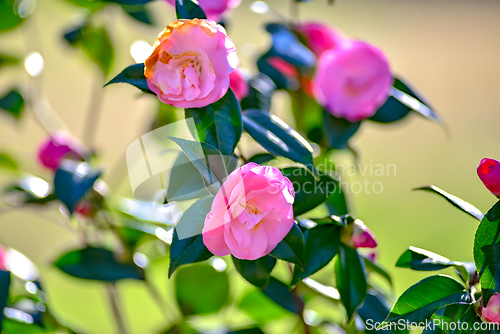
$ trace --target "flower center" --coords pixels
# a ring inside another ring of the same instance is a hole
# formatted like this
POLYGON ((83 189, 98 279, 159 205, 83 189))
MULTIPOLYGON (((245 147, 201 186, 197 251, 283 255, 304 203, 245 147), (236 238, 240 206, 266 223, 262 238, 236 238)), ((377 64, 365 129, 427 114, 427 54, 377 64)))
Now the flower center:
POLYGON ((248 212, 248 213, 255 214, 262 214, 263 212, 256 207, 255 204, 251 203, 252 202, 247 202, 245 207, 248 212))

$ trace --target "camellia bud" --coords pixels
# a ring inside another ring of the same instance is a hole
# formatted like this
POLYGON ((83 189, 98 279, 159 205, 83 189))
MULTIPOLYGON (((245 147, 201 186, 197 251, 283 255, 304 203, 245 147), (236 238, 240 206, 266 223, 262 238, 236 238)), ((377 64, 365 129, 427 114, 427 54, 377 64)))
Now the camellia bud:
POLYGON ((478 312, 482 320, 486 322, 490 322, 499 323, 500 325, 500 294, 494 294, 490 299, 486 307, 483 307, 483 301, 481 298, 480 306, 478 312))
POLYGON ((366 226, 360 219, 356 219, 353 224, 353 231, 352 240, 355 248, 373 248, 377 247, 377 243, 376 239, 374 235, 366 226))
POLYGON ((485 186, 492 194, 496 196, 500 196, 500 162, 493 159, 485 158, 481 160, 481 161, 477 169, 477 173, 479 177, 485 186))
POLYGON ((83 160, 82 156, 84 155, 85 149, 83 145, 68 134, 63 132, 60 132, 52 136, 49 136, 40 142, 37 152, 37 158, 40 163, 47 168, 53 170, 57 170, 61 161, 66 158, 77 160, 83 160))

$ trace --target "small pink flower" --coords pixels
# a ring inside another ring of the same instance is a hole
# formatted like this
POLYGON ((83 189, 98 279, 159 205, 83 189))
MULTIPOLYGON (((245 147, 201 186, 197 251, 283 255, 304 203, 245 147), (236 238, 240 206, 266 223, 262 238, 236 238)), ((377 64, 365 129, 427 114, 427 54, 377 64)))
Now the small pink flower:
POLYGON ((342 33, 329 26, 320 23, 314 22, 308 22, 298 26, 297 30, 305 36, 307 43, 308 48, 318 57, 319 57, 326 51, 338 48, 346 39, 342 33))
POLYGON ((82 144, 68 134, 63 132, 59 132, 53 136, 49 136, 41 141, 37 150, 37 159, 42 165, 52 170, 57 170, 62 160, 66 158, 77 160, 83 160, 82 155, 83 157, 85 149, 82 144))
POLYGON ((500 196, 500 162, 496 160, 492 159, 485 158, 481 160, 481 161, 477 169, 477 173, 479 177, 485 186, 492 194, 496 196, 500 196))
POLYGON ((227 92, 230 80, 229 76, 237 65, 238 61, 234 44, 228 37, 224 28, 213 21, 195 19, 191 20, 178 20, 168 25, 160 35, 154 46, 153 54, 145 61, 145 74, 149 88, 165 103, 181 108, 194 108, 206 106, 220 99, 227 92))
POLYGON ((240 101, 248 95, 249 89, 248 83, 243 72, 243 71, 238 68, 234 68, 236 69, 229 75, 230 81, 230 87, 238 100, 240 101))
POLYGON ((481 319, 487 322, 491 322, 498 323, 500 324, 500 295, 498 294, 494 294, 490 299, 487 305, 487 307, 483 307, 483 301, 481 298, 481 303, 478 311, 481 317, 481 319))
POLYGON ((267 62, 277 70, 284 76, 287 78, 294 78, 296 79, 298 75, 298 71, 289 63, 279 57, 272 57, 267 59, 267 62))
POLYGON ((339 48, 324 52, 320 57, 313 82, 315 95, 318 101, 335 117, 342 118, 352 122, 358 121, 372 116, 383 103, 387 100, 393 80, 388 61, 380 49, 361 41, 350 40, 343 42, 339 48))
POLYGON ((6 263, 6 252, 5 248, 1 245, 0 246, 0 271, 7 271, 5 263, 6 263))
POLYGON ((211 210, 206 217, 203 232, 203 240, 208 249, 217 256, 223 256, 231 254, 240 259, 254 260, 266 255, 271 252, 282 239, 288 234, 294 223, 292 205, 294 201, 295 193, 290 180, 282 175, 281 171, 273 167, 267 166, 260 166, 254 163, 249 163, 231 173, 215 197, 211 210))
MULTIPOLYGON (((225 12, 235 8, 240 4, 241 0, 197 0, 200 6, 206 14, 208 19, 216 21, 219 21, 225 12)), ((166 0, 169 4, 175 7, 176 0, 166 0)))
POLYGON ((374 235, 366 225, 360 220, 356 219, 353 224, 353 230, 352 241, 355 248, 377 248, 377 243, 376 239, 374 235))

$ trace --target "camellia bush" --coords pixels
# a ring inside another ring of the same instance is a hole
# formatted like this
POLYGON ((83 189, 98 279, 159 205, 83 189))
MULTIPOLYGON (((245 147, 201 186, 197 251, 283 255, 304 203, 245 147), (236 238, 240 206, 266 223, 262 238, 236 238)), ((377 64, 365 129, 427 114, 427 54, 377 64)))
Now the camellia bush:
MULTIPOLYGON (((399 258, 397 266, 427 272, 450 267, 457 269, 457 279, 442 274, 422 280, 394 301, 392 276, 377 263, 377 240, 364 221, 353 215, 345 187, 336 171, 332 151, 343 150, 358 158, 350 139, 366 121, 392 125, 414 113, 441 125, 441 118, 409 82, 393 74, 385 53, 373 44, 350 38, 331 26, 316 22, 304 22, 283 16, 265 26, 272 42, 268 50, 255 59, 257 72, 250 74, 240 69, 238 55, 226 19, 239 0, 169 0, 164 3, 176 11, 175 22, 160 22, 167 27, 160 32, 144 63, 132 64, 118 73, 112 73, 114 48, 99 15, 112 5, 142 24, 153 24, 145 0, 71 0, 75 5, 86 8, 86 20, 64 31, 63 40, 74 49, 81 49, 102 73, 102 84, 96 82, 98 92, 121 82, 137 87, 138 95, 154 97, 160 106, 148 133, 130 145, 126 157, 133 198, 115 198, 102 179, 98 150, 93 141, 95 124, 90 122, 82 142, 46 121, 52 114, 32 94, 15 87, 1 94, 0 111, 19 120, 28 108, 49 133, 34 152, 38 166, 51 172, 52 178, 46 180, 21 170, 13 157, 0 151, 0 167, 10 180, 2 190, 2 203, 15 209, 42 208, 56 210, 67 226, 79 237, 80 244, 50 261, 70 279, 100 281, 105 287, 117 333, 130 333, 120 302, 120 281, 135 280, 144 286, 165 318, 157 333, 408 333, 410 328, 399 324, 441 319, 440 325, 425 329, 426 333, 497 333, 491 325, 500 322, 500 286, 498 244, 500 207, 497 203, 486 215, 460 199, 432 186, 419 189, 436 193, 480 222, 475 239, 474 254, 475 264, 451 261, 431 252, 412 247, 399 258), (291 109, 286 111, 295 122, 294 129, 270 111, 274 93, 280 91, 290 97, 291 109), (166 285, 174 291, 174 302, 164 297, 151 278, 151 269, 162 259, 168 259, 169 267, 162 275, 166 285), (307 306, 321 300, 323 313, 313 311, 307 306), (455 322, 468 323, 468 329, 445 326, 455 322), (287 324, 277 329, 272 323, 287 318, 287 324), (244 143, 241 135, 246 132, 253 141, 244 143), (258 146, 259 154, 247 156, 258 146)), ((3 333, 86 333, 85 324, 80 328, 60 319, 53 309, 37 268, 23 255, 12 248, 0 248, 0 322, 3 333)), ((15 29, 34 11, 30 1, 0 0, 0 32, 15 29)), ((494 195, 500 195, 500 162, 484 159, 477 172, 494 195)), ((24 64, 29 73, 36 76, 37 54, 29 54, 24 64)), ((0 66, 16 66, 20 59, 1 53, 0 66)), ((264 2, 256 2, 251 6, 259 12, 268 9, 264 2)), ((292 7, 308 1, 291 0, 292 7)))

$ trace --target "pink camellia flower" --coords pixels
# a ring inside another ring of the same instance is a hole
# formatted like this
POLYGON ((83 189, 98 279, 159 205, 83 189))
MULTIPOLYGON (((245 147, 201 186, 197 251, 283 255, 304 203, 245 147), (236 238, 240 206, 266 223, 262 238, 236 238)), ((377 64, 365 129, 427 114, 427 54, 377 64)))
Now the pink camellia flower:
POLYGON ((5 263, 6 261, 6 252, 5 248, 1 245, 0 246, 0 271, 7 271, 5 263))
POLYGON ((247 96, 249 92, 249 88, 248 83, 243 72, 243 71, 238 68, 234 68, 236 69, 229 75, 230 81, 230 87, 238 100, 240 101, 247 96))
POLYGON ((306 39, 308 48, 319 58, 324 52, 329 50, 336 49, 346 40, 345 36, 340 32, 329 26, 320 23, 314 22, 311 22, 302 24, 297 27, 298 32, 302 33, 306 39))
POLYGON ((383 103, 387 100, 393 80, 388 62, 381 50, 367 43, 360 41, 350 40, 342 43, 338 48, 324 52, 319 59, 318 64, 313 82, 316 99, 335 117, 342 118, 352 122, 358 121, 372 116, 383 103))
POLYGON ((203 232, 203 240, 208 249, 217 256, 223 256, 231 254, 240 259, 255 260, 270 253, 287 234, 294 224, 292 205, 294 201, 295 194, 292 184, 289 179, 283 176, 280 170, 269 166, 260 166, 254 163, 249 163, 231 173, 215 197, 210 211, 206 217, 203 232))
POLYGON ((220 99, 227 92, 230 80, 229 76, 237 65, 238 61, 234 45, 227 35, 224 28, 213 21, 193 19, 191 20, 178 20, 168 25, 160 35, 154 46, 153 54, 145 61, 145 74, 149 88, 165 103, 181 108, 193 108, 206 106, 220 99))
POLYGON ((479 177, 485 186, 492 194, 496 196, 500 196, 500 162, 496 160, 492 159, 485 158, 481 160, 481 161, 477 169, 477 173, 479 177))
MULTIPOLYGON (((235 8, 240 4, 241 0, 198 0, 198 3, 205 13, 208 19, 216 21, 219 21, 225 12, 235 8)), ((166 0, 169 4, 175 7, 176 0, 166 0)))
POLYGON ((82 156, 84 155, 85 148, 82 144, 65 132, 59 132, 42 140, 39 145, 37 151, 37 159, 42 165, 52 170, 57 170, 61 162, 64 158, 68 158, 76 160, 83 160, 82 156))
POLYGON ((376 239, 374 235, 368 227, 360 220, 356 219, 353 224, 353 230, 352 241, 355 248, 377 248, 377 243, 376 239))
POLYGON ((478 312, 482 320, 486 322, 490 322, 499 323, 500 325, 500 294, 494 294, 490 299, 487 305, 487 307, 483 307, 483 301, 481 298, 480 308, 479 306, 478 312))

